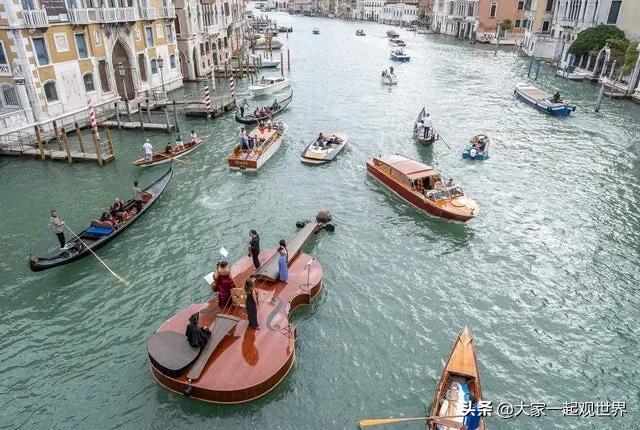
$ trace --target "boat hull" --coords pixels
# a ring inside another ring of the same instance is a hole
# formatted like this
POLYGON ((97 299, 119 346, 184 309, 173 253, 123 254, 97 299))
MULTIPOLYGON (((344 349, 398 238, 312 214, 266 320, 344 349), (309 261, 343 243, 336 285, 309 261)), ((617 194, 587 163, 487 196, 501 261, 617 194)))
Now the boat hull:
POLYGON ((340 138, 342 142, 339 146, 323 154, 324 151, 313 151, 312 148, 314 142, 310 143, 301 154, 301 159, 302 163, 316 165, 329 163, 335 160, 341 151, 344 149, 348 142, 348 136, 341 133, 325 133, 325 136, 329 137, 336 136, 340 138))
POLYGON ((553 116, 569 116, 575 109, 575 107, 570 106, 567 104, 552 104, 545 100, 539 100, 534 98, 530 96, 520 89, 516 88, 514 92, 517 99, 518 99, 535 108, 540 111, 553 116))
POLYGON ((254 86, 250 86, 249 89, 253 94, 258 96, 272 94, 290 86, 290 83, 287 79, 286 81, 280 82, 266 87, 254 86))
POLYGON ((408 56, 399 56, 392 54, 391 53, 390 58, 391 60, 399 62, 408 62, 410 61, 410 57, 408 56))
POLYGON ((474 156, 471 156, 470 151, 465 150, 462 154, 462 158, 466 159, 475 160, 479 160, 481 161, 486 159, 490 157, 489 156, 487 152, 483 153, 478 153, 474 156))
POLYGON ((155 166, 169 162, 174 159, 178 159, 194 151, 201 146, 202 143, 206 140, 208 136, 204 136, 199 138, 195 145, 193 145, 178 154, 161 158, 157 160, 153 160, 149 162, 144 158, 138 159, 131 163, 140 167, 150 167, 155 166))
POLYGON ((413 192, 399 185, 393 180, 375 168, 371 162, 367 160, 367 171, 369 175, 405 201, 410 204, 426 213, 435 217, 451 221, 462 222, 466 222, 478 215, 477 212, 472 216, 464 216, 443 210, 435 205, 417 195, 413 192))

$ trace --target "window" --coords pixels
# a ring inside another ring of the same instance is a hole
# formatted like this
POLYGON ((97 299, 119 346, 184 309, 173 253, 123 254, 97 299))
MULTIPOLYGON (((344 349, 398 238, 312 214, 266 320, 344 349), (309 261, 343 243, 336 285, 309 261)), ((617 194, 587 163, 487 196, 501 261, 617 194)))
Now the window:
POLYGON ((554 0, 547 0, 545 11, 547 12, 551 12, 553 10, 554 0))
POLYGON ((7 65, 8 63, 7 58, 5 54, 4 48, 2 42, 0 42, 0 65, 7 65))
POLYGON ((548 32, 549 30, 550 22, 548 21, 544 21, 542 25, 542 32, 548 32))
POLYGON ((88 73, 83 76, 84 85, 87 92, 95 91, 95 87, 94 82, 93 75, 92 73, 88 73))
POLYGON ((169 60, 170 58, 170 67, 173 69, 177 68, 176 67, 176 59, 175 55, 170 55, 169 60))
POLYGON ((514 27, 516 28, 520 28, 521 20, 517 19, 515 21, 514 27))
POLYGON ((154 75, 158 73, 158 70, 157 63, 156 59, 152 59, 150 62, 150 64, 151 74, 154 75))
POLYGON ((492 3, 490 9, 490 16, 491 18, 495 18, 496 14, 496 9, 497 7, 496 3, 492 3))
POLYGON ((172 24, 167 24, 166 27, 166 31, 168 42, 173 43, 174 41, 174 36, 172 24))
POLYGON ((58 97, 55 82, 51 82, 45 83, 44 88, 45 95, 48 102, 58 101, 58 97))
POLYGON ((145 55, 143 54, 139 54, 138 57, 138 66, 140 73, 140 77, 143 82, 147 82, 146 63, 145 55))
POLYGON ((153 35, 153 31, 151 27, 146 27, 145 30, 146 41, 147 47, 153 47, 154 45, 153 35))
POLYGON ((528 27, 528 23, 530 22, 526 19, 525 19, 523 20, 522 21, 522 27, 523 29, 527 29, 528 27))
POLYGON ((5 85, 7 84, 1 86, 2 90, 2 96, 0 99, 0 107, 5 106, 20 106, 20 104, 16 90, 16 88, 12 85, 5 85))
POLYGON ((81 59, 88 58, 89 56, 88 49, 84 33, 77 33, 79 34, 75 34, 75 39, 79 57, 81 59))
POLYGON ((524 1, 522 0, 520 1, 518 1, 517 5, 517 9, 520 10, 522 10, 524 7, 524 1))
POLYGON ((45 41, 43 37, 32 37, 32 42, 36 55, 37 60, 39 65, 41 66, 49 64, 49 58, 47 50, 45 41))
POLYGON ((28 10, 33 10, 35 9, 34 2, 33 0, 22 0, 21 3, 23 9, 28 10))
POLYGON ((616 24, 622 1, 620 0, 615 0, 611 2, 611 4, 607 21, 607 24, 616 24))

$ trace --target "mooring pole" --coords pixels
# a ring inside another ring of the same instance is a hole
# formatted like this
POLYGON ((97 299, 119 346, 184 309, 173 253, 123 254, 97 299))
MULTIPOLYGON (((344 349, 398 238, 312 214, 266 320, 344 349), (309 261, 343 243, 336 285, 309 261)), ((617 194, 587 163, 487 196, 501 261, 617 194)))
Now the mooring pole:
POLYGON ((532 67, 534 58, 533 59, 533 55, 530 59, 529 63, 528 68, 527 76, 530 77, 532 67))
POLYGON ((537 64, 535 76, 534 80, 537 80, 538 78, 539 71, 541 66, 541 61, 539 60, 537 60, 537 64))

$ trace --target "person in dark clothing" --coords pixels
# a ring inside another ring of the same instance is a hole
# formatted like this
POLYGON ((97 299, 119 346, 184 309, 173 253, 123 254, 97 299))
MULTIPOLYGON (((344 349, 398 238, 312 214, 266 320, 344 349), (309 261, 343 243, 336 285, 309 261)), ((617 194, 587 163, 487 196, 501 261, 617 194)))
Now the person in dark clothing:
POLYGON ((189 325, 187 326, 185 334, 189 343, 192 347, 203 348, 207 343, 209 339, 211 333, 209 329, 205 327, 199 327, 198 324, 199 317, 199 313, 194 313, 189 319, 189 325))
POLYGON ((552 98, 552 102, 555 103, 559 103, 561 101, 561 97, 559 91, 557 91, 552 98))
POLYGON ((254 287, 253 279, 248 279, 244 286, 246 297, 245 305, 249 322, 249 327, 259 331, 259 327, 257 319, 257 305, 259 301, 258 298, 257 293, 254 287))
POLYGON ((478 403, 476 398, 473 393, 469 393, 469 403, 471 407, 466 415, 464 419, 464 424, 468 430, 479 430, 481 422, 481 417, 478 410, 478 403))
POLYGON ((251 238, 249 245, 249 251, 248 255, 252 257, 255 268, 258 269, 260 266, 259 256, 260 250, 260 238, 256 230, 252 229, 249 234, 251 238))

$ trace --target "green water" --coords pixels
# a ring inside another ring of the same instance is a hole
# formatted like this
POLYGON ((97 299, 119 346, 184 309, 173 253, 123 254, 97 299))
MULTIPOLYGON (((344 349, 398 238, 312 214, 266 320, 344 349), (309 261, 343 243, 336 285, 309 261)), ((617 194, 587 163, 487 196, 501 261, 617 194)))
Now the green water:
MULTIPOLYGON (((128 197, 133 179, 147 184, 163 172, 164 167, 142 170, 131 165, 147 136, 160 148, 170 138, 161 133, 115 132, 117 160, 105 166, 11 158, 0 159, 0 233, 4 243, 1 264, 0 428, 296 428, 331 429, 354 428, 357 418, 424 414, 456 333, 467 324, 476 336, 484 397, 495 402, 542 402, 559 407, 566 401, 627 401, 626 418, 562 418, 562 412, 548 412, 548 418, 487 419, 491 429, 594 428, 637 429, 640 378, 638 371, 640 195, 639 176, 640 106, 624 101, 606 102, 600 114, 593 113, 597 87, 555 79, 550 68, 543 69, 537 84, 552 92, 557 89, 579 107, 575 115, 564 120, 543 115, 513 98, 514 83, 526 81, 527 59, 446 38, 404 33, 412 62, 395 65, 400 84, 391 89, 379 85, 380 70, 389 64, 385 28, 377 24, 276 15, 279 22, 295 27, 287 42, 292 54, 293 103, 281 117, 290 127, 282 148, 256 175, 229 173, 224 160, 236 141, 238 127, 230 114, 211 122, 179 116, 181 128, 211 135, 206 145, 187 157, 194 165, 176 165, 173 181, 155 205, 138 223, 98 253, 115 271, 129 280, 129 287, 116 282, 93 257, 39 274, 28 271, 26 257, 56 244, 48 223, 48 211, 53 205, 72 228, 79 230, 117 195, 128 197), (312 217, 321 207, 333 209, 337 230, 310 240, 305 250, 317 257, 325 269, 325 290, 314 304, 294 315, 299 334, 295 368, 276 390, 255 402, 234 406, 208 405, 170 393, 158 386, 149 374, 145 344, 157 327, 178 310, 209 298, 209 287, 200 279, 219 260, 218 248, 227 247, 232 262, 244 255, 250 227, 261 232, 263 248, 295 233, 295 221, 312 217), (399 200, 366 176, 365 160, 375 154, 396 152, 420 159, 459 181, 480 207, 480 216, 465 226, 432 219, 399 200), (320 131, 343 131, 350 136, 349 146, 335 164, 319 167, 303 166, 298 159, 303 146, 320 131), (419 147, 411 139, 412 120, 425 104, 444 139, 432 148, 419 147), (483 132, 492 137, 492 158, 481 163, 460 160, 461 147, 472 135, 483 132), (364 28, 368 36, 355 38, 356 28, 364 28), (321 35, 311 35, 313 26, 321 27, 321 35)), ((241 94, 249 82, 239 82, 241 94)), ((415 423, 401 428, 424 428, 415 423)))

